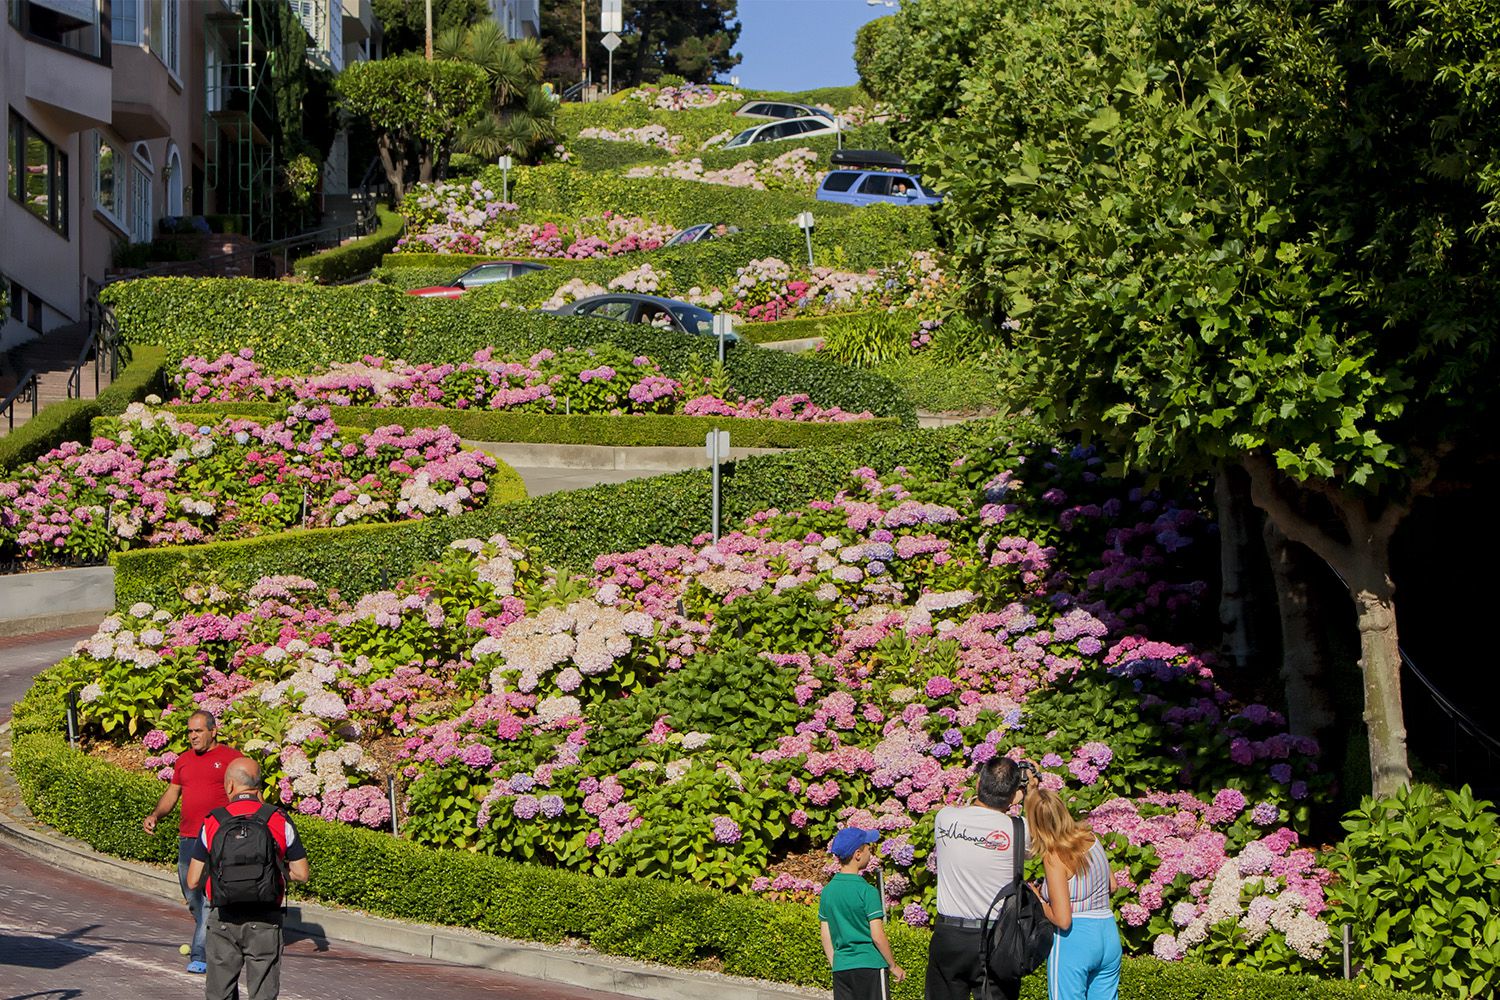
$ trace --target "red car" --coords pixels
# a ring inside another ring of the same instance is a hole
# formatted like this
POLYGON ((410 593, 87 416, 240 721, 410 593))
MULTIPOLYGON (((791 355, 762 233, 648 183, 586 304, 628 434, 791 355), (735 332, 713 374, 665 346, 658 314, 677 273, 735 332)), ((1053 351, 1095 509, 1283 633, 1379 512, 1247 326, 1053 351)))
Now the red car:
POLYGON ((492 261, 479 264, 469 269, 447 284, 411 289, 406 294, 421 297, 458 298, 467 289, 495 283, 525 274, 548 269, 545 265, 532 262, 514 261, 492 261))

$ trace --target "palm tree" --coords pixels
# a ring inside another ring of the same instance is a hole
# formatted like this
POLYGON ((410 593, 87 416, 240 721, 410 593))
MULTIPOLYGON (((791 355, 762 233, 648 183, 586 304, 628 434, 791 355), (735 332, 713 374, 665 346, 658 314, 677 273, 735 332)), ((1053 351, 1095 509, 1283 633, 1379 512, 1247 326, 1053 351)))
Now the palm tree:
POLYGON ((542 48, 534 38, 511 42, 495 22, 489 19, 468 27, 447 29, 434 41, 435 57, 467 61, 481 68, 491 84, 491 113, 459 134, 458 146, 466 152, 489 160, 508 153, 529 157, 542 146, 557 141, 555 103, 540 87, 544 66, 542 48))

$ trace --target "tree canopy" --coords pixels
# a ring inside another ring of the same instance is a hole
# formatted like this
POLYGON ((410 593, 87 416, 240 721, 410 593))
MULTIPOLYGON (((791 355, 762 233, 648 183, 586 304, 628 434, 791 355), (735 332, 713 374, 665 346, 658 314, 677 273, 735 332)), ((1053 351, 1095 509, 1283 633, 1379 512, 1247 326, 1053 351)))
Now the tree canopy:
MULTIPOLYGON (((373 0, 373 11, 382 28, 384 49, 389 54, 420 53, 425 51, 426 33, 426 5, 424 0, 373 0)), ((445 31, 464 28, 490 18, 490 6, 487 0, 432 0, 434 39, 445 31)))
POLYGON ((1288 536, 1318 552, 1348 583, 1359 610, 1374 785, 1386 791, 1407 777, 1388 539, 1415 496, 1430 487, 1449 451, 1491 448, 1482 428, 1496 400, 1496 224, 1500 219, 1500 78, 1494 73, 1500 10, 1484 0, 1339 0, 908 0, 882 44, 902 50, 891 99, 909 116, 908 151, 948 195, 943 214, 973 311, 1011 334, 1011 374, 1020 398, 1054 422, 1100 435, 1132 466, 1172 473, 1239 463, 1251 474, 1256 501, 1288 536))
MULTIPOLYGON (((732 51, 742 29, 737 17, 737 0, 624 0, 622 43, 613 56, 615 88, 655 81, 667 73, 694 82, 710 82, 739 63, 740 57, 732 51)), ((579 53, 581 28, 587 31, 587 61, 596 80, 603 80, 607 54, 600 43, 602 36, 597 2, 588 6, 589 16, 581 25, 579 0, 541 0, 542 40, 548 63, 548 77, 568 83, 577 82, 580 64, 579 53)))

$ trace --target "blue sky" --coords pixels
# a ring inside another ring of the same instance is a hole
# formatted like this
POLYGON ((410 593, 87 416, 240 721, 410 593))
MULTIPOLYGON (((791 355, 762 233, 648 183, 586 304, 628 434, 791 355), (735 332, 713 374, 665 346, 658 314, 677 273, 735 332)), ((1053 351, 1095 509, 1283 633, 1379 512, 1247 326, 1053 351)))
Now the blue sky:
POLYGON ((743 57, 741 64, 732 72, 738 75, 742 86, 758 89, 791 90, 854 84, 859 80, 853 62, 854 37, 859 27, 870 20, 896 12, 882 3, 872 6, 864 0, 739 0, 738 15, 743 27, 736 49, 743 57))

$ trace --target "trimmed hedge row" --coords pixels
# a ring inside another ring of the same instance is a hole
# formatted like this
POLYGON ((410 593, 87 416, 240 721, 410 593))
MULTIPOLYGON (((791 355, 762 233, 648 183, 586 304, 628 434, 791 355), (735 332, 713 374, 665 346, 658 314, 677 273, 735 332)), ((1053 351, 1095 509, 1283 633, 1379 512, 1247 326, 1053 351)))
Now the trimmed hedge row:
POLYGON ((383 206, 377 206, 378 227, 374 233, 331 249, 296 260, 293 273, 304 279, 321 284, 330 284, 348 280, 368 272, 379 265, 384 255, 394 248, 404 229, 405 221, 401 215, 383 206))
MULTIPOLYGON (((341 426, 373 428, 395 424, 408 428, 448 426, 466 440, 491 442, 596 445, 618 447, 701 447, 709 430, 729 430, 734 447, 792 449, 831 444, 896 429, 898 422, 893 418, 835 423, 807 423, 790 421, 673 415, 631 415, 627 416, 546 414, 496 411, 392 407, 388 408, 331 406, 334 421, 341 426)), ((275 419, 285 411, 285 403, 233 403, 181 404, 170 409, 181 414, 232 414, 260 420, 275 419)))
MULTIPOLYGON (((227 350, 253 349, 259 362, 273 370, 310 371, 338 361, 354 361, 369 353, 421 363, 459 362, 488 346, 502 353, 530 353, 542 348, 586 347, 606 343, 655 358, 669 375, 682 375, 690 366, 711 367, 718 350, 713 339, 604 320, 557 317, 510 308, 488 288, 454 300, 413 298, 385 285, 326 287, 237 279, 148 278, 109 286, 103 296, 115 307, 122 334, 128 342, 163 345, 173 362, 192 354, 213 358, 227 350)), ((819 405, 897 417, 907 426, 915 422, 915 411, 895 386, 876 376, 745 345, 730 351, 726 367, 731 386, 746 397, 768 399, 805 392, 819 405)))
MULTIPOLYGON (((238 541, 128 551, 114 554, 116 605, 125 608, 138 600, 173 607, 187 583, 212 578, 227 587, 246 587, 265 575, 297 574, 352 596, 380 589, 425 561, 434 559, 455 539, 505 534, 528 542, 545 563, 585 570, 599 554, 662 544, 688 543, 710 530, 711 480, 707 470, 695 470, 544 496, 449 518, 314 532, 295 532, 238 541)), ((763 509, 795 507, 812 499, 830 496, 856 467, 945 470, 959 456, 1010 437, 1039 438, 1034 427, 975 421, 938 430, 884 432, 834 447, 809 448, 787 454, 750 457, 723 467, 721 492, 724 525, 731 525, 763 509)))
POLYGON ((131 360, 113 383, 102 390, 95 399, 73 399, 57 401, 43 408, 34 419, 0 440, 0 469, 14 467, 30 461, 66 442, 89 440, 91 421, 96 417, 120 414, 131 404, 162 388, 162 376, 167 364, 167 353, 159 347, 143 346, 134 349, 131 360))
MULTIPOLYGON (((367 830, 300 816, 294 821, 310 855, 312 879, 293 894, 398 919, 466 927, 506 937, 551 943, 582 939, 599 952, 680 967, 714 961, 728 974, 827 988, 831 979, 821 951, 816 912, 812 906, 773 902, 675 882, 638 878, 598 878, 466 852, 433 849, 367 830)), ((71 749, 59 735, 61 701, 44 689, 45 706, 18 705, 12 765, 28 806, 39 819, 107 854, 168 865, 175 861, 178 842, 171 824, 161 824, 154 836, 143 833, 139 822, 159 798, 161 782, 71 749)), ((1271 976, 1190 964, 1126 959, 1119 993, 1123 1000, 1395 1000, 1412 997, 1363 982, 1345 983, 1298 976, 1271 976)), ((893 989, 894 997, 909 1000, 922 996, 929 934, 893 921, 888 928, 895 957, 911 975, 893 989)), ((1039 971, 1024 982, 1020 1000, 1044 1000, 1046 977, 1039 971)))

